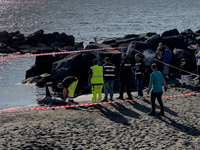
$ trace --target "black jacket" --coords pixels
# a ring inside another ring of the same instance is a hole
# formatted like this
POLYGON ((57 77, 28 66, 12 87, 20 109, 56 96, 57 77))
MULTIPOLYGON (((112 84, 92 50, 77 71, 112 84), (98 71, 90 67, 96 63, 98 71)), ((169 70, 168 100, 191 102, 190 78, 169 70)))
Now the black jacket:
POLYGON ((68 86, 70 85, 75 81, 79 80, 77 78, 73 76, 68 76, 70 77, 66 77, 62 82, 62 85, 66 88, 70 87, 68 86))
POLYGON ((136 78, 142 78, 143 77, 142 72, 144 75, 145 71, 145 64, 143 60, 141 58, 140 60, 136 62, 135 67, 136 67, 135 74, 136 78))
MULTIPOLYGON (((186 64, 183 65, 182 63, 180 66, 180 69, 187 71, 188 71, 188 68, 186 64)), ((183 75, 188 75, 188 73, 183 71, 180 71, 180 74, 183 75)))
POLYGON ((131 64, 129 60, 125 59, 126 60, 122 60, 120 64, 119 79, 122 80, 130 80, 131 74, 132 73, 131 68, 131 64))
POLYGON ((103 74, 104 80, 114 80, 115 78, 115 68, 116 68, 114 64, 110 63, 107 63, 103 65, 103 74))

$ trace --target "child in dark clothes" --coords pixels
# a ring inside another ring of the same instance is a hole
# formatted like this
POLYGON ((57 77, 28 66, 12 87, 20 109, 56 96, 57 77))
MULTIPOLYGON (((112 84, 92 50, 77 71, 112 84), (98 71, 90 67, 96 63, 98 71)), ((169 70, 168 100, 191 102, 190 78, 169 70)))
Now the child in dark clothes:
POLYGON ((185 87, 189 86, 187 84, 187 77, 188 73, 186 72, 184 72, 189 70, 188 69, 186 64, 186 60, 184 57, 181 61, 180 69, 181 69, 180 73, 181 77, 181 85, 182 87, 187 86, 185 87), (184 71, 182 71, 183 69, 184 71), (185 84, 184 82, 185 80, 185 84))

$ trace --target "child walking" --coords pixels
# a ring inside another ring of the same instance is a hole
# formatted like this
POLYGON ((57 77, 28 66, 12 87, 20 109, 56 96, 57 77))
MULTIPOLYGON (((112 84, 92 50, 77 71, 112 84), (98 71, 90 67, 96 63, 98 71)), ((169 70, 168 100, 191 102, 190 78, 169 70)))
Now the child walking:
POLYGON ((188 73, 186 72, 184 72, 189 70, 188 69, 186 64, 186 60, 184 57, 181 61, 180 69, 181 69, 180 73, 181 77, 181 86, 184 87, 188 87, 187 78, 188 73), (181 71, 184 70, 185 70, 185 71, 181 71), (185 84, 184 82, 185 80, 185 84))

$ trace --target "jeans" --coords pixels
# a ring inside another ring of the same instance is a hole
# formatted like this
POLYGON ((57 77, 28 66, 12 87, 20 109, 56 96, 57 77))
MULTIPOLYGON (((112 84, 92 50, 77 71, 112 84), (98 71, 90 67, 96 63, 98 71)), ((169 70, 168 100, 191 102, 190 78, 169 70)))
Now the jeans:
POLYGON ((163 73, 164 75, 168 75, 169 73, 169 66, 165 64, 163 64, 163 73))
POLYGON ((151 94, 151 98, 152 108, 152 113, 156 114, 155 113, 155 101, 156 97, 159 103, 161 108, 161 112, 165 113, 164 112, 164 107, 162 101, 162 97, 161 99, 162 95, 162 92, 160 92, 154 93, 152 90, 151 94))
POLYGON ((110 99, 113 99, 113 90, 114 84, 114 80, 108 80, 104 82, 104 91, 105 95, 104 100, 108 100, 108 92, 110 92, 110 99))
POLYGON ((141 77, 137 78, 136 77, 136 82, 138 93, 139 96, 143 96, 143 78, 141 77))

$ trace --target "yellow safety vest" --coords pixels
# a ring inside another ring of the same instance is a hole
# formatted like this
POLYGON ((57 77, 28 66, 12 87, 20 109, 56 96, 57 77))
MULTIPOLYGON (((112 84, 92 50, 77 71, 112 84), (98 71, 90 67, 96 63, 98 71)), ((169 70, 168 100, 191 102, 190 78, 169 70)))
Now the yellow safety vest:
POLYGON ((103 84, 104 83, 103 78, 103 68, 101 66, 97 65, 91 67, 89 68, 93 70, 92 71, 91 84, 103 84))

